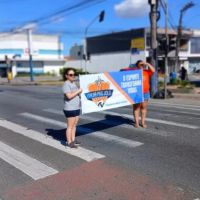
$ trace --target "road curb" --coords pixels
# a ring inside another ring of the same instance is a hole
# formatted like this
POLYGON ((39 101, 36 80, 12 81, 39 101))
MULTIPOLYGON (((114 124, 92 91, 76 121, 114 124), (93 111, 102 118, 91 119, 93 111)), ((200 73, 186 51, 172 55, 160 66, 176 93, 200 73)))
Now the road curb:
POLYGON ((38 83, 0 83, 1 86, 33 86, 38 85, 38 83))

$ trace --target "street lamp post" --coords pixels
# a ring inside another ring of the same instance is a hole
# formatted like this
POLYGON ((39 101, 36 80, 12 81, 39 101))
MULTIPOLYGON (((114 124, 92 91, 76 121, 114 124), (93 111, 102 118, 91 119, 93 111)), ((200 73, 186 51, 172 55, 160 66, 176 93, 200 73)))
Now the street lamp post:
POLYGON ((188 10, 194 6, 195 6, 195 5, 192 1, 184 5, 182 9, 180 11, 179 23, 177 33, 176 48, 176 52, 175 59, 176 57, 175 70, 173 71, 177 71, 178 70, 179 60, 180 44, 180 42, 182 34, 182 25, 183 17, 187 10, 188 10))
POLYGON ((30 76, 30 80, 31 82, 34 81, 33 68, 32 50, 32 31, 36 26, 36 24, 34 23, 29 23, 31 24, 26 24, 26 25, 20 28, 14 29, 13 32, 14 33, 26 32, 27 34, 28 51, 29 59, 30 76))
POLYGON ((30 75, 30 81, 33 82, 34 80, 33 71, 33 67, 32 52, 32 30, 31 29, 27 29, 28 42, 28 46, 29 60, 30 75))
POLYGON ((89 28, 94 24, 97 19, 99 19, 99 21, 100 23, 104 21, 105 15, 105 11, 101 11, 101 13, 91 21, 88 25, 85 30, 84 39, 85 37, 85 42, 84 47, 85 45, 84 52, 85 66, 85 72, 88 70, 86 69, 87 67, 88 54, 87 45, 87 36, 89 28))

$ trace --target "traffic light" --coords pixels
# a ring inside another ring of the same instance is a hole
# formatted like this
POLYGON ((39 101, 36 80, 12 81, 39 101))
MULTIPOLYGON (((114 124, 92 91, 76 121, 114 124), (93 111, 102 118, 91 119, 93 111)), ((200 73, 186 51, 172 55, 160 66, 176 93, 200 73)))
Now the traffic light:
POLYGON ((9 61, 8 56, 6 54, 5 56, 5 60, 6 64, 10 64, 8 63, 9 61))
POLYGON ((83 60, 87 61, 91 59, 91 55, 90 52, 87 52, 87 56, 86 54, 83 54, 82 58, 83 56, 83 60))
POLYGON ((82 56, 81 55, 81 51, 78 51, 77 54, 78 57, 82 56))
POLYGON ((167 46, 167 42, 165 37, 159 39, 158 42, 158 52, 161 53, 170 52, 175 50, 176 48, 176 37, 174 34, 173 36, 169 35, 169 46, 167 46))
POLYGON ((167 49, 167 42, 165 36, 163 39, 162 37, 159 41, 158 39, 158 52, 161 53, 165 53, 167 49))
POLYGON ((91 56, 90 52, 87 52, 87 60, 90 60, 91 56))
POLYGON ((169 39, 169 52, 172 51, 174 51, 176 48, 176 36, 170 36, 169 39))
POLYGON ((103 22, 104 20, 105 15, 105 11, 102 11, 99 16, 99 22, 103 22))

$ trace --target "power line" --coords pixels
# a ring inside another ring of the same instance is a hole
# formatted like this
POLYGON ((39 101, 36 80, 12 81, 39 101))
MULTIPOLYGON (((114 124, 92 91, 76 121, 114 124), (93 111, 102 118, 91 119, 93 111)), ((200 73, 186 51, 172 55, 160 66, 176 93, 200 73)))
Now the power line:
MULTIPOLYGON (((171 12, 168 10, 169 17, 168 16, 168 21, 171 27, 175 32, 176 30, 176 28, 173 24, 171 20, 172 20, 173 19, 172 16, 171 12), (170 21, 169 16, 171 19, 170 21)), ((166 14, 167 10, 166 12, 166 4, 165 6, 166 3, 162 1, 164 0, 159 0, 160 2, 160 4, 165 14, 166 14)))
MULTIPOLYGON (((55 12, 39 18, 28 22, 24 23, 25 24, 12 29, 11 33, 6 34, 8 35, 13 34, 19 33, 17 32, 21 32, 25 29, 22 29, 28 24, 34 24, 38 26, 39 24, 39 26, 50 23, 49 21, 52 21, 53 18, 63 16, 69 15, 80 11, 81 10, 86 9, 92 6, 96 5, 105 1, 108 1, 106 0, 83 0, 80 2, 66 7, 56 11, 55 12)), ((1 37, 5 37, 7 35, 0 36, 1 37)))
MULTIPOLYGON (((34 23, 40 25, 46 24, 54 18, 57 17, 65 15, 68 13, 69 14, 79 11, 82 9, 88 8, 89 7, 103 2, 107 0, 83 0, 79 3, 77 3, 70 6, 68 6, 62 9, 55 11, 55 12, 45 16, 43 16, 37 19, 27 22, 26 23, 26 24, 30 23, 34 23)), ((21 27, 23 27, 22 25, 21 27)))

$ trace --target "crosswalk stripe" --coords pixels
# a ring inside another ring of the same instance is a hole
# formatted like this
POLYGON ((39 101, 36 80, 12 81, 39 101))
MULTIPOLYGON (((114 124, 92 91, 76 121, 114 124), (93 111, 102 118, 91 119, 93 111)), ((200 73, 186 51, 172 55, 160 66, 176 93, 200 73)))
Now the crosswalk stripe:
MULTIPOLYGON (((116 121, 109 119, 110 120, 105 120, 105 118, 101 119, 97 117, 86 115, 80 116, 81 119, 87 120, 93 122, 99 122, 103 124, 117 126, 121 126, 119 127, 133 130, 133 125, 131 124, 120 124, 116 121)), ((159 131, 152 129, 146 129, 140 128, 142 129, 137 129, 137 132, 141 132, 143 133, 145 132, 150 133, 156 135, 166 136, 170 135, 169 132, 160 130, 159 131)), ((50 109, 44 109, 43 111, 51 113, 58 115, 63 115, 63 112, 59 110, 55 109, 54 109, 48 108, 50 109)))
MULTIPOLYGON (((184 124, 176 122, 174 122, 163 120, 148 118, 146 118, 146 121, 153 122, 157 123, 170 125, 174 126, 183 127, 191 129, 199 129, 200 127, 194 125, 184 124)), ((133 116, 128 114, 124 114, 111 111, 104 111, 101 113, 107 114, 111 114, 117 116, 121 116, 126 117, 130 119, 133 119, 133 116)), ((44 110, 55 114, 61 114, 62 112, 58 110, 52 109, 46 109, 44 110)), ((88 118, 85 114, 83 118, 87 119, 88 118)))
MULTIPOLYGON (((43 111, 55 114, 62 115, 63 115, 63 112, 60 110, 49 108, 48 109, 44 109, 43 111)), ((80 115, 80 117, 81 117, 81 116, 80 115)))
POLYGON ((154 100, 151 100, 150 102, 150 106, 152 104, 156 105, 171 106, 178 106, 182 107, 195 108, 200 108, 200 105, 197 105, 183 104, 170 103, 164 102, 158 102, 154 100))
MULTIPOLYGON (((164 112, 175 113, 172 115, 185 114, 190 114, 196 116, 200 116, 200 114, 192 111, 199 111, 195 109, 191 110, 191 113, 189 110, 191 109, 187 108, 189 109, 186 108, 186 111, 177 110, 173 110, 172 111, 173 107, 165 106, 161 108, 160 107, 158 111, 157 106, 153 105, 152 104, 149 108, 150 111, 156 111, 161 113, 165 115, 167 115, 169 114, 164 112)), ((123 110, 125 113, 127 110, 131 110, 133 108, 131 107, 124 107, 120 110, 123 110)), ((182 109, 184 110, 184 108, 179 108, 182 109)))
MULTIPOLYGON (((173 113, 173 115, 184 114, 188 114, 193 115, 198 117, 199 115, 200 117, 200 114, 199 113, 189 112, 183 111, 171 110, 167 108, 167 110, 163 109, 159 109, 159 112, 162 112, 160 113, 165 114, 165 112, 173 113)), ((156 108, 152 108, 153 110, 154 112, 154 110, 157 111, 158 111, 158 109, 156 108)))
POLYGON ((105 158, 105 155, 100 154, 93 151, 80 147, 77 149, 73 149, 67 148, 63 145, 60 144, 60 141, 58 141, 52 138, 48 137, 44 137, 44 134, 41 133, 27 128, 12 122, 5 120, 0 120, 0 126, 29 138, 51 147, 55 148, 69 154, 80 158, 88 162, 90 162, 98 159, 105 158))
POLYGON ((158 107, 158 106, 166 108, 166 109, 171 108, 175 108, 183 110, 197 111, 200 111, 200 109, 196 108, 191 108, 179 106, 175 106, 161 105, 151 104, 151 106, 158 107))
MULTIPOLYGON (((88 135, 90 136, 102 139, 108 142, 110 142, 124 146, 134 148, 143 145, 143 143, 136 141, 135 141, 128 139, 123 138, 109 134, 99 131, 95 131, 91 129, 82 127, 78 127, 78 131, 82 133, 92 133, 88 135)), ((57 123, 58 122, 57 120, 53 120, 48 118, 39 116, 29 113, 21 113, 20 115, 28 118, 36 120, 41 122, 45 122, 50 124, 57 125, 61 127, 66 128, 66 123, 61 123, 63 122, 57 123)))
POLYGON ((28 113, 23 113, 19 115, 21 115, 26 116, 30 118, 31 116, 31 119, 38 120, 36 121, 41 121, 47 123, 56 125, 60 127, 66 128, 66 123, 65 123, 51 119, 36 115, 28 113))
MULTIPOLYGON (((93 116, 92 117, 88 115, 81 115, 80 118, 86 120, 88 120, 94 122, 99 122, 101 119, 98 118, 93 116)), ((63 112, 59 110, 48 108, 50 109, 44 109, 45 112, 49 112, 50 113, 59 115, 63 115, 63 112)), ((113 125, 118 125, 120 124, 116 121, 111 120, 103 122, 104 124, 113 125)), ((39 116, 38 120, 40 118, 39 116)), ((44 121, 46 121, 45 118, 44 121)))
MULTIPOLYGON (((156 119, 150 118, 146 118, 146 121, 158 123, 163 124, 175 126, 180 127, 192 129, 199 129, 200 127, 194 125, 184 124, 176 122, 174 122, 163 120, 156 119)), ((128 114, 119 113, 111 111, 104 111, 101 113, 108 114, 117 116, 121 116, 131 119, 133 119, 133 116, 128 114)))
POLYGON ((52 168, 29 156, 15 149, 0 141, 0 158, 2 159, 19 170, 23 172, 35 180, 38 180, 54 174, 58 173, 58 171, 52 168))

